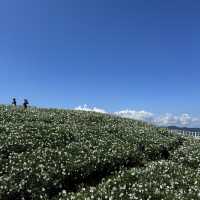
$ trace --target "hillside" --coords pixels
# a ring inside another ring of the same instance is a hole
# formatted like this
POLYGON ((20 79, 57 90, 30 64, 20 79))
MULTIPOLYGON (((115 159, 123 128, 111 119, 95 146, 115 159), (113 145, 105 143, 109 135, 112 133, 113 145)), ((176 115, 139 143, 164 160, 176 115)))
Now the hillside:
POLYGON ((143 122, 111 116, 110 115, 90 112, 68 110, 46 109, 41 109, 31 108, 27 110, 5 106, 0 106, 0 199, 4 200, 32 199, 36 200, 41 199, 63 200, 72 199, 142 199, 196 199, 200 198, 200 172, 199 168, 200 146, 200 142, 191 138, 185 138, 178 135, 169 134, 167 130, 148 125, 143 122))

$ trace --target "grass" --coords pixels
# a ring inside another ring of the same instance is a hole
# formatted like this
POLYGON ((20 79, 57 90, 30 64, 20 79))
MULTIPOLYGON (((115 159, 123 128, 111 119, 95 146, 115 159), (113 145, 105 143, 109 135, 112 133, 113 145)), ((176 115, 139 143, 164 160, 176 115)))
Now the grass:
POLYGON ((57 200, 78 199, 161 199, 200 199, 199 159, 200 153, 200 144, 198 140, 193 139, 171 134, 165 129, 158 128, 140 121, 122 118, 105 114, 91 112, 68 110, 46 109, 29 108, 28 110, 1 105, 0 108, 0 199, 4 200, 33 199, 57 200))

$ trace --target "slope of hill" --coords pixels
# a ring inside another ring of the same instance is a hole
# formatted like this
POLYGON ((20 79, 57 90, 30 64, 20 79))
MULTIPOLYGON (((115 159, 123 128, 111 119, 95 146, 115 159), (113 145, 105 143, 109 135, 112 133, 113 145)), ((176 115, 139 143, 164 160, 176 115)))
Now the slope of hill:
POLYGON ((0 199, 7 200, 30 199, 51 199, 55 200, 80 199, 175 199, 195 199, 200 198, 200 172, 199 167, 200 145, 199 141, 193 139, 171 134, 165 129, 158 128, 154 126, 148 125, 142 122, 129 119, 125 119, 104 114, 89 112, 68 110, 42 109, 31 108, 27 110, 5 106, 0 106, 0 199))

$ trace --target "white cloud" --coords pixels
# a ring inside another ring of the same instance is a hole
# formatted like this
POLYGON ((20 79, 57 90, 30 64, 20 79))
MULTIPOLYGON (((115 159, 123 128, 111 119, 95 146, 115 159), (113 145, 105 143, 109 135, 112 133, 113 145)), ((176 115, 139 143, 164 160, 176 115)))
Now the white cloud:
MULTIPOLYGON (((180 115, 176 115, 167 113, 162 115, 156 115, 153 113, 142 110, 142 111, 131 110, 127 109, 128 110, 123 110, 116 112, 110 114, 113 114, 122 117, 129 118, 133 119, 140 120, 152 123, 159 126, 176 126, 195 127, 200 127, 200 118, 198 118, 194 117, 189 114, 185 113, 180 115)), ((89 107, 89 106, 85 104, 84 106, 79 106, 74 109, 76 110, 80 110, 97 112, 104 113, 109 113, 105 110, 100 108, 94 107, 89 107)))
POLYGON ((179 119, 180 123, 180 124, 188 126, 186 125, 188 125, 193 122, 193 118, 188 114, 182 114, 179 119))
POLYGON ((76 107, 75 110, 91 111, 95 112, 104 113, 108 113, 103 109, 102 109, 94 107, 89 107, 86 103, 85 105, 76 107))
POLYGON ((158 117, 155 119, 155 124, 163 126, 175 125, 178 126, 195 126, 193 127, 198 126, 200 125, 200 119, 193 117, 190 115, 186 113, 184 114, 182 114, 178 116, 170 114, 166 114, 158 117))
POLYGON ((170 126, 174 125, 178 125, 179 118, 178 117, 171 114, 167 114, 169 113, 165 114, 161 116, 159 116, 154 119, 154 123, 162 126, 165 126, 172 125, 170 126))
POLYGON ((127 110, 126 110, 121 110, 123 111, 116 112, 113 114, 123 117, 130 118, 138 120, 149 121, 147 122, 152 122, 154 118, 154 114, 150 112, 144 111, 127 110))

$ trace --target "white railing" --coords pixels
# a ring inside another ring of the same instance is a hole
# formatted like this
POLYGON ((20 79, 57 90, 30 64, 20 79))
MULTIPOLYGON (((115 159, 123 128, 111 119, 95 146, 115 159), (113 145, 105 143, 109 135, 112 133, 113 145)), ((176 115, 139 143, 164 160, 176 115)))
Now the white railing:
POLYGON ((168 129, 170 133, 180 134, 183 135, 188 136, 192 136, 196 138, 200 138, 200 132, 185 131, 184 130, 172 129, 168 129))

